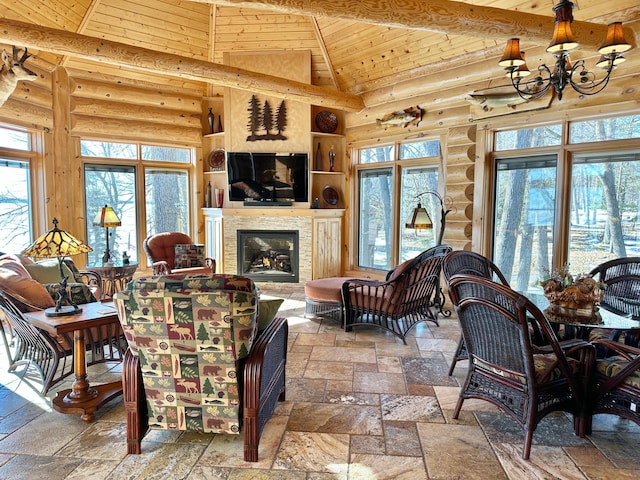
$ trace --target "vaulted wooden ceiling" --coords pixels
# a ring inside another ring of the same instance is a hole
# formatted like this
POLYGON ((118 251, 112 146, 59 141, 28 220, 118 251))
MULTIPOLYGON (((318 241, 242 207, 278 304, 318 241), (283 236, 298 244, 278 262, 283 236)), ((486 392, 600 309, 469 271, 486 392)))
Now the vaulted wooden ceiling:
MULTIPOLYGON (((196 76, 180 76, 170 69, 183 58, 221 65, 224 51, 310 50, 312 54, 312 84, 322 89, 361 98, 364 106, 411 101, 415 96, 434 95, 434 102, 461 102, 464 92, 507 83, 503 71, 497 64, 507 37, 519 36, 530 66, 552 61, 545 51, 553 28, 553 0, 467 0, 456 2, 445 0, 308 0, 304 2, 293 0, 1 0, 0 44, 19 43, 2 29, 13 22, 44 27, 82 35, 76 38, 120 43, 139 48, 133 51, 113 49, 103 58, 95 58, 94 45, 69 36, 64 47, 51 44, 51 32, 23 36, 23 42, 37 58, 29 60, 51 68, 61 64, 68 69, 96 72, 121 78, 175 86, 206 95, 214 94, 226 83, 216 80, 216 70, 199 69, 203 82, 196 76), (140 69, 148 56, 144 48, 164 55, 140 69)), ((636 0, 576 0, 574 32, 582 45, 572 56, 595 59, 597 46, 608 22, 623 21, 634 45, 640 24, 640 6, 636 0)), ((640 71, 640 52, 635 48, 626 54, 628 60, 617 69, 616 76, 623 77, 640 71)), ((251 88, 251 79, 242 88, 251 88)), ((357 101, 350 110, 358 110, 357 101)))

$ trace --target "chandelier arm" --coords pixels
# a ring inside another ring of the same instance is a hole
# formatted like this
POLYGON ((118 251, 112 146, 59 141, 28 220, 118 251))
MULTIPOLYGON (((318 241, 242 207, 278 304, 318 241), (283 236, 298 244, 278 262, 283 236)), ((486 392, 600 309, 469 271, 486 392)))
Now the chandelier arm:
POLYGON ((587 95, 595 95, 604 89, 607 85, 610 79, 613 68, 614 59, 612 57, 605 71, 605 76, 598 81, 592 80, 596 77, 594 73, 586 69, 584 60, 580 60, 576 62, 567 77, 569 83, 573 89, 582 94, 587 95), (580 78, 577 83, 574 79, 574 74, 580 75, 580 78), (583 82, 583 78, 587 78, 587 80, 583 82), (583 85, 586 83, 590 85, 587 86, 583 85))
POLYGON ((535 100, 545 95, 552 85, 552 81, 551 80, 552 74, 550 70, 546 65, 543 64, 538 67, 539 75, 530 80, 522 81, 522 77, 514 76, 514 70, 511 71, 509 76, 513 87, 517 92, 519 96, 525 100, 530 101, 535 100))

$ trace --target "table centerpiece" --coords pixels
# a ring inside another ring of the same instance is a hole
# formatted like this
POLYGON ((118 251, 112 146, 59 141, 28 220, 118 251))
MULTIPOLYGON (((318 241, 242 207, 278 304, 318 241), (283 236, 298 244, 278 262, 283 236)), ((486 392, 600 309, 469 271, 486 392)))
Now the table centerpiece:
POLYGON ((561 268, 549 271, 545 278, 539 282, 543 289, 544 294, 551 304, 566 309, 592 314, 597 308, 604 295, 605 284, 596 280, 587 274, 582 274, 572 275, 569 271, 568 265, 561 268))

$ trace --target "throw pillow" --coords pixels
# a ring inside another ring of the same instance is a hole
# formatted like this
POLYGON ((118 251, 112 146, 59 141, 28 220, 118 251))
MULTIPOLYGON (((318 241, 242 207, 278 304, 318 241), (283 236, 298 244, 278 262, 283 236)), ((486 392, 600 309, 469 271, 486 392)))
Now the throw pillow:
POLYGON ((202 267, 206 266, 205 262, 204 245, 192 244, 176 244, 174 248, 175 249, 174 268, 178 269, 183 268, 202 267))
POLYGON ((268 326, 275 317, 277 313, 279 308, 284 301, 284 299, 276 298, 268 299, 264 298, 260 298, 258 304, 258 331, 260 332, 267 328, 268 326))
POLYGON ((43 285, 29 277, 21 275, 8 268, 0 267, 0 288, 19 302, 18 308, 24 311, 31 311, 45 309, 56 305, 55 303, 43 285))
MULTIPOLYGON (((61 281, 59 262, 57 259, 52 259, 48 260, 42 260, 26 266, 25 267, 33 279, 43 284, 57 283, 61 281)), ((70 282, 74 281, 75 277, 67 265, 63 261, 63 271, 70 282)))

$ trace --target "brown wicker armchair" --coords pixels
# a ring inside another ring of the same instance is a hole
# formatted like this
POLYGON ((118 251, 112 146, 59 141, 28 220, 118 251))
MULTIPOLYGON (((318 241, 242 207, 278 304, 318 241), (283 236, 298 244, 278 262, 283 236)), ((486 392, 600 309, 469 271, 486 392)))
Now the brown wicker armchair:
POLYGON ((345 312, 345 330, 350 332, 355 325, 373 325, 389 331, 400 338, 406 345, 406 335, 417 323, 428 320, 438 325, 437 314, 431 310, 436 304, 435 297, 440 284, 441 265, 445 255, 451 251, 451 246, 441 245, 429 249, 399 265, 388 273, 384 282, 362 279, 349 279, 342 284, 342 294, 345 312))
MULTIPOLYGON (((607 261, 594 268, 590 273, 595 279, 606 284, 603 300, 599 303, 601 307, 640 320, 640 257, 625 257, 607 261)), ((622 340, 626 344, 636 347, 640 346, 640 335, 629 332, 596 329, 590 335, 591 340, 605 339, 622 340)))
MULTIPOLYGON (((462 250, 450 252, 445 258, 442 267, 445 283, 448 287, 450 280, 454 275, 459 274, 474 275, 490 279, 509 287, 508 282, 497 266, 489 259, 475 252, 462 250)), ((461 334, 448 374, 451 377, 458 361, 468 359, 468 353, 461 334)))
POLYGON ((179 232, 164 232, 148 236, 143 242, 143 248, 148 258, 152 263, 152 270, 154 275, 182 274, 197 273, 215 273, 216 267, 215 259, 204 257, 203 246, 194 244, 191 238, 186 234, 179 232), (194 252, 180 255, 175 248, 181 248, 194 252), (183 264, 178 266, 176 262, 180 258, 183 264))
POLYGON ((592 404, 592 414, 602 413, 611 414, 626 418, 640 425, 640 411, 638 407, 640 403, 640 349, 629 346, 616 341, 608 340, 597 340, 595 344, 603 348, 598 350, 607 352, 605 358, 598 358, 596 362, 596 370, 597 388, 595 398, 592 404))
POLYGON ((469 356, 469 370, 452 417, 457 419, 466 398, 479 398, 490 402, 508 414, 526 430, 522 457, 528 460, 534 431, 542 418, 554 411, 566 411, 574 414, 576 435, 585 436, 588 426, 588 412, 587 393, 594 357, 594 347, 580 339, 563 346, 559 343, 550 325, 540 310, 525 297, 505 286, 484 278, 472 275, 455 275, 450 280, 450 293, 456 309, 469 356), (536 347, 531 341, 530 322, 535 322, 549 344, 543 347, 536 347))

